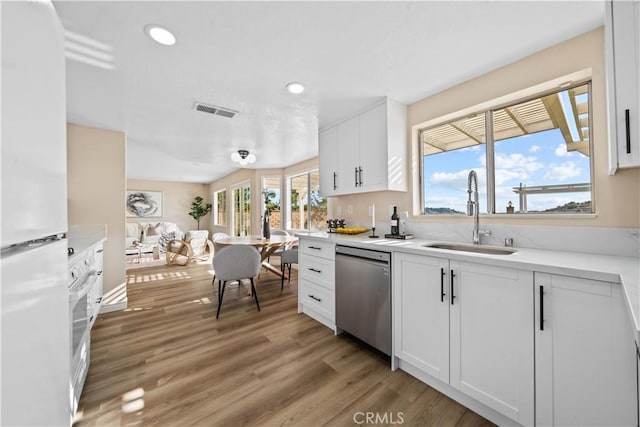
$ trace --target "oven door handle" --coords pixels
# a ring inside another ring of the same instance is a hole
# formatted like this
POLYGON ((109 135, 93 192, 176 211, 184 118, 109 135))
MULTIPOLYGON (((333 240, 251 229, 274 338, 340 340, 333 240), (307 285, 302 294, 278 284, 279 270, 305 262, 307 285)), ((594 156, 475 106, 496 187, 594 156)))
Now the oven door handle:
POLYGON ((70 296, 70 300, 73 304, 89 293, 90 290, 96 282, 98 277, 98 272, 92 269, 86 276, 85 280, 81 284, 77 284, 71 289, 70 296))

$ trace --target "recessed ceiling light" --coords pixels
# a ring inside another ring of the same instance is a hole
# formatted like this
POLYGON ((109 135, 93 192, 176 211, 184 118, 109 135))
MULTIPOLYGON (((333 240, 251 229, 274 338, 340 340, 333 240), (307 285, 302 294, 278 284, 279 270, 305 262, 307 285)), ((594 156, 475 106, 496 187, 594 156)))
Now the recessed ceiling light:
POLYGON ((291 82, 286 85, 286 88, 290 93, 295 94, 299 94, 303 92, 305 88, 304 89, 304 85, 298 82, 291 82))
POLYGON ((166 45, 173 45, 176 43, 176 39, 174 35, 168 30, 164 28, 157 25, 149 25, 145 27, 145 32, 155 41, 161 44, 166 45))

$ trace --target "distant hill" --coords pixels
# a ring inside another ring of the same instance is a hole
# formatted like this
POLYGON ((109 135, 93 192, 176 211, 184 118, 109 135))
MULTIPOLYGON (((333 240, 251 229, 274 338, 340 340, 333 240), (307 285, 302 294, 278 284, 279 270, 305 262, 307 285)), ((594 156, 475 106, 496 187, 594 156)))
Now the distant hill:
POLYGON ((424 213, 427 214, 443 215, 452 214, 463 215, 466 213, 449 208, 439 208, 425 207, 424 209, 424 213))
MULTIPOLYGON (((541 211, 528 210, 529 213, 539 212, 548 213, 591 213, 591 201, 581 202, 573 202, 573 201, 563 205, 541 211)), ((424 207, 424 214, 443 215, 465 215, 465 213, 449 208, 444 208, 424 207)))
POLYGON ((591 201, 581 202, 574 202, 572 201, 561 206, 557 206, 557 207, 545 210, 542 212, 549 213, 557 212, 560 213, 591 213, 591 201))

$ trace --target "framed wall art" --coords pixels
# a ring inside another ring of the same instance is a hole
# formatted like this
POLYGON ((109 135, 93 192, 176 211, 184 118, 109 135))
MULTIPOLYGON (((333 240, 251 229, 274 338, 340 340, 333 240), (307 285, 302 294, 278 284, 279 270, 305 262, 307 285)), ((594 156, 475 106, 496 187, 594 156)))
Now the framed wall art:
POLYGON ((158 191, 134 190, 126 190, 126 209, 127 217, 135 217, 158 218, 163 216, 163 207, 162 192, 158 191))

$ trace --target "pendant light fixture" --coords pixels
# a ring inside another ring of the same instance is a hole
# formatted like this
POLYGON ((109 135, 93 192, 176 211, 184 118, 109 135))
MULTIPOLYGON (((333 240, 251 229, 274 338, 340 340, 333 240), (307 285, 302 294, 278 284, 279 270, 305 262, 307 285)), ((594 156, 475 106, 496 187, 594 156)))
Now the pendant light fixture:
POLYGON ((254 154, 250 154, 248 150, 238 150, 238 151, 231 154, 231 157, 232 161, 236 162, 243 166, 247 165, 248 164, 253 164, 256 160, 256 158, 254 154))

